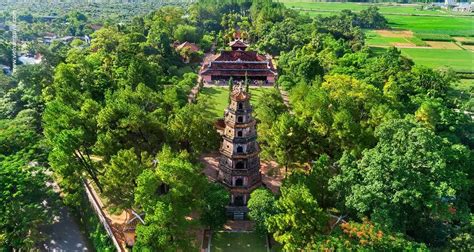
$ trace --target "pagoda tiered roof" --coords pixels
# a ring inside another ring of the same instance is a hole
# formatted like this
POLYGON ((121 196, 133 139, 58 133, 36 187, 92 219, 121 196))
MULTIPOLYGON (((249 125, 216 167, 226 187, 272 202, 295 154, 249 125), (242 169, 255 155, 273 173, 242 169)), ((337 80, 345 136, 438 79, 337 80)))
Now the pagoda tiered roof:
POLYGON ((254 51, 232 50, 234 51, 223 51, 206 59, 201 69, 200 74, 217 75, 234 75, 243 76, 247 74, 249 76, 258 76, 277 75, 276 71, 270 59, 254 51))
POLYGON ((244 91, 243 91, 241 87, 234 89, 231 94, 231 99, 237 101, 242 101, 250 99, 250 94, 244 91))
POLYGON ((242 49, 245 50, 248 46, 248 44, 247 44, 240 39, 237 39, 229 43, 229 46, 234 50, 242 49))

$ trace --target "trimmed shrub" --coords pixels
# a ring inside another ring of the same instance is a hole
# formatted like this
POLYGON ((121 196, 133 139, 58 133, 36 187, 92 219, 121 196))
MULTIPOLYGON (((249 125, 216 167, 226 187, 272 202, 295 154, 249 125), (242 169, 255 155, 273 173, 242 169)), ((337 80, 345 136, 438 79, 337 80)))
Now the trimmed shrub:
POLYGON ((474 41, 461 41, 461 44, 464 45, 474 45, 474 41))

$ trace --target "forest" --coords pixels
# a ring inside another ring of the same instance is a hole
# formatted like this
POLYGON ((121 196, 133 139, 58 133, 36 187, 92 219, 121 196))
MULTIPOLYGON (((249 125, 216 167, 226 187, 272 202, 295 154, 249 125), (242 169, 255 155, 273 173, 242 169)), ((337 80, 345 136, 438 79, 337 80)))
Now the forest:
MULTIPOLYGON (((184 63, 182 56, 190 52, 177 52, 172 46, 174 41, 196 43, 202 50, 197 57, 213 49, 224 50, 236 31, 249 43, 251 49, 274 56, 279 76, 276 87, 264 91, 254 103, 262 159, 275 161, 282 167, 284 178, 279 194, 275 195, 265 188, 254 190, 248 203, 249 217, 255 222, 257 231, 271 237, 286 251, 354 250, 381 251, 420 250, 473 251, 473 168, 474 126, 471 116, 449 92, 460 79, 451 68, 434 69, 417 65, 395 48, 374 51, 366 45, 363 29, 387 28, 387 21, 375 6, 357 13, 345 9, 337 14, 314 19, 287 8, 280 2, 268 0, 200 0, 185 6, 164 6, 145 14, 139 13, 122 23, 104 22, 102 28, 96 31, 86 29, 92 22, 87 14, 75 12, 67 16, 69 26, 52 26, 65 34, 80 27, 80 36, 91 34, 90 44, 78 39, 68 44, 59 43, 48 46, 33 43, 29 50, 43 54, 43 61, 36 65, 19 65, 12 76, 0 74, 0 250, 33 249, 46 237, 39 231, 52 220, 60 200, 81 219, 86 219, 83 181, 91 181, 116 211, 131 209, 144 215, 145 224, 137 225, 135 251, 188 251, 196 247, 192 232, 204 228, 219 230, 226 221, 225 210, 229 195, 222 185, 208 181, 202 173, 201 154, 218 151, 221 138, 214 128, 214 116, 207 113, 211 101, 188 102, 188 94, 197 83, 199 63, 184 63), (289 107, 284 104, 279 88, 289 93, 289 107), (56 181, 61 189, 60 196, 46 184, 56 181), (344 219, 343 224, 331 225, 333 219, 344 219)), ((114 251, 103 230, 92 228, 89 237, 97 251, 114 251)), ((0 64, 11 65, 10 32, 4 32, 0 41, 0 64)))

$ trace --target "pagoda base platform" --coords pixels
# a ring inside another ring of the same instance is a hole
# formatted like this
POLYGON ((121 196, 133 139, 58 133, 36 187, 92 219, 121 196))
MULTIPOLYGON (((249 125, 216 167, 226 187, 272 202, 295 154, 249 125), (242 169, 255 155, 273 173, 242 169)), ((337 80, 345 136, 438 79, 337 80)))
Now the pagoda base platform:
POLYGON ((226 214, 229 219, 236 220, 244 220, 248 219, 247 216, 248 211, 249 213, 249 209, 245 206, 226 206, 226 214))

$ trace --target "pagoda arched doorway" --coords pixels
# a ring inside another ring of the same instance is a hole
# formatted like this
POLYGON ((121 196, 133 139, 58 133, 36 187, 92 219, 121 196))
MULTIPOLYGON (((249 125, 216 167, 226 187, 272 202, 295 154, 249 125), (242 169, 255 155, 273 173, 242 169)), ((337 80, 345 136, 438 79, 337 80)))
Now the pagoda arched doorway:
POLYGON ((237 149, 237 153, 243 153, 243 147, 242 146, 238 146, 237 149))
POLYGON ((243 179, 241 178, 237 178, 235 181, 235 186, 238 186, 239 187, 243 186, 243 179))
POLYGON ((240 161, 238 163, 237 161, 235 168, 238 169, 244 169, 244 162, 240 161))
POLYGON ((235 196, 234 201, 234 205, 237 206, 244 206, 244 200, 243 196, 239 195, 241 196, 235 196))

